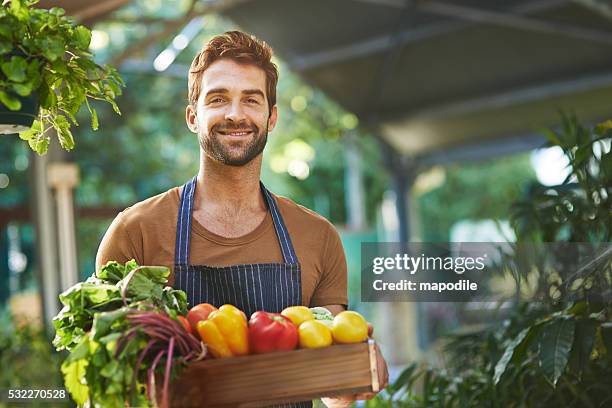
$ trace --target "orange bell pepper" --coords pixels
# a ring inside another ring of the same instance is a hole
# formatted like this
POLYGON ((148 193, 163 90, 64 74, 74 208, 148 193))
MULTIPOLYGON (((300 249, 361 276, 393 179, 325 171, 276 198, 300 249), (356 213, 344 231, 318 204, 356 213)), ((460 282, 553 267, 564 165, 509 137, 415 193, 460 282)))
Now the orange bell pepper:
POLYGON ((223 305, 217 311, 213 311, 208 317, 208 319, 197 323, 197 330, 202 340, 206 345, 208 349, 214 357, 220 358, 244 355, 249 354, 248 331, 246 319, 243 312, 232 305, 223 305))

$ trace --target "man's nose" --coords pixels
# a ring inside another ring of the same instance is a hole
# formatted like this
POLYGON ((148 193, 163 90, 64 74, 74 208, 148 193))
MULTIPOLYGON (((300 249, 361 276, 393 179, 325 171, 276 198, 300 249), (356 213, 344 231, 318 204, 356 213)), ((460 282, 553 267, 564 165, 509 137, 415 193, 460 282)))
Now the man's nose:
POLYGON ((235 103, 230 104, 227 111, 225 115, 226 120, 238 123, 242 121, 245 117, 244 112, 240 103, 238 102, 233 102, 235 103))

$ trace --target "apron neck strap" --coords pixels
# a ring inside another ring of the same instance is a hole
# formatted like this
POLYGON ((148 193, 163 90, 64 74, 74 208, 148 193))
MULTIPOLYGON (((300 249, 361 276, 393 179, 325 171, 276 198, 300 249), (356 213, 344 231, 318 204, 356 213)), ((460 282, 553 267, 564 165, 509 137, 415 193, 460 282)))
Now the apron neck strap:
MULTIPOLYGON (((197 184, 197 175, 184 184, 180 199, 177 222, 175 246, 175 265, 188 265, 189 261, 190 243, 192 224, 192 216, 196 186, 197 184)), ((289 264, 297 264, 297 257, 291 240, 285 224, 276 202, 271 194, 260 181, 260 187, 266 203, 267 207, 271 214, 277 237, 279 241, 284 263, 289 264)))

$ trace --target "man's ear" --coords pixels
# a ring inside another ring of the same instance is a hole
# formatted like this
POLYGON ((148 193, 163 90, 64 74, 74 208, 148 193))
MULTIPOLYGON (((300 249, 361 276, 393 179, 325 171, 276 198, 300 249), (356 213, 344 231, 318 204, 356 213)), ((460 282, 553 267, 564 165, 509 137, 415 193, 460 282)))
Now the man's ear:
POLYGON ((268 132, 270 132, 275 128, 277 121, 277 105, 274 105, 271 110, 268 120, 268 132))
POLYGON ((190 104, 188 104, 186 108, 186 121, 187 125, 191 132, 196 133, 197 135, 198 126, 196 113, 194 107, 190 104))

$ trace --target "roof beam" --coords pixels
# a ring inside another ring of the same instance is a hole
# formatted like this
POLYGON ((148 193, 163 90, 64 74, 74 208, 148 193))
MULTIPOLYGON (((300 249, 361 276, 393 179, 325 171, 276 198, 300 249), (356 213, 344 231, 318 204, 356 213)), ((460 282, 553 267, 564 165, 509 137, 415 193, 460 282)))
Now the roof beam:
POLYGON ((382 92, 389 80, 393 71, 394 71, 401 54, 400 37, 401 29, 401 25, 408 17, 413 21, 415 13, 414 11, 416 6, 417 0, 405 0, 405 5, 396 20, 396 27, 393 32, 391 41, 392 47, 389 49, 379 65, 376 77, 379 78, 379 81, 371 83, 366 97, 364 101, 363 111, 375 109, 381 96, 382 92))
POLYGON ((612 21, 612 4, 601 0, 572 0, 572 1, 600 14, 602 16, 612 21))
MULTIPOLYGON (((396 46, 401 46, 441 35, 458 31, 472 26, 473 22, 459 21, 435 23, 423 27, 400 31, 396 36, 390 34, 351 44, 291 58, 288 59, 289 66, 298 71, 302 71, 363 56, 385 51, 396 46)), ((536 0, 511 8, 510 12, 518 15, 527 14, 554 9, 568 3, 571 0, 536 0)), ((396 7, 403 7, 405 2, 396 0, 385 0, 381 2, 374 0, 354 0, 396 7)), ((417 9, 422 6, 423 2, 417 4, 417 9)))
POLYGON ((491 140, 471 142, 463 145, 446 147, 432 152, 417 156, 415 160, 421 168, 425 168, 436 165, 445 165, 456 162, 475 161, 524 152, 539 148, 544 146, 546 142, 546 138, 540 134, 532 133, 521 135, 513 135, 509 137, 502 137, 491 140))
POLYGON ((566 24, 560 24, 518 15, 516 14, 492 11, 433 0, 429 0, 420 4, 419 8, 427 12, 442 16, 465 20, 483 24, 492 24, 516 29, 548 33, 606 44, 612 44, 612 32, 590 29, 590 28, 566 24))
MULTIPOLYGON (((564 95, 592 90, 597 88, 612 86, 612 71, 563 81, 552 82, 547 84, 533 86, 478 98, 468 99, 458 102, 446 104, 408 113, 404 116, 416 119, 432 119, 469 114, 480 111, 495 109, 502 109, 514 105, 552 98, 564 95)), ((397 115, 384 115, 386 120, 392 120, 397 115)))

